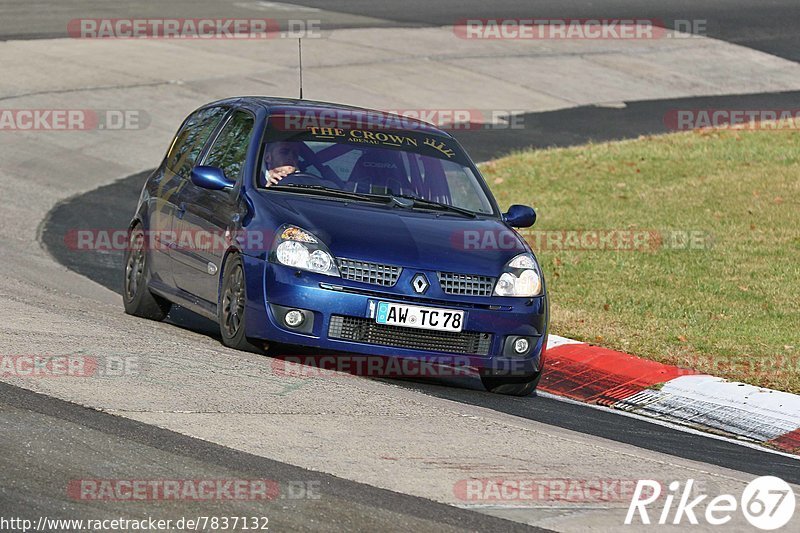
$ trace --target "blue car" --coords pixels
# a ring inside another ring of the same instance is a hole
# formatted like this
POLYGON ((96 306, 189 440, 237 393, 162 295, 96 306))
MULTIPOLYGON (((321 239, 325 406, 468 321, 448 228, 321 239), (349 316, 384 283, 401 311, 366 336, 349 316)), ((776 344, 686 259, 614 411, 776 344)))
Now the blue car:
POLYGON ((214 102, 194 111, 181 126, 161 164, 146 181, 131 225, 125 260, 123 299, 126 313, 162 321, 174 303, 219 323, 222 343, 233 348, 263 352, 266 346, 290 346, 343 358, 357 355, 467 367, 478 372, 488 391, 522 396, 534 392, 542 372, 550 312, 542 271, 529 246, 513 228, 532 226, 536 217, 533 208, 514 204, 503 214, 478 170, 453 136, 427 123, 377 111, 315 101, 260 97, 240 97, 214 102))

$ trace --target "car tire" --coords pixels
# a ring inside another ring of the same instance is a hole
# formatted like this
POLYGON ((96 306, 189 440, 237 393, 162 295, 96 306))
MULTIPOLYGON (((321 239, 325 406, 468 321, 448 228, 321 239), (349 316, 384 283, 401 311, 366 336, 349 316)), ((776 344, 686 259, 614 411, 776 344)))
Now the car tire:
POLYGON ((534 376, 520 377, 502 377, 485 375, 480 377, 485 388, 492 393, 513 396, 528 396, 534 393, 541 378, 542 372, 537 372, 534 376))
POLYGON ((241 257, 235 253, 231 253, 227 258, 224 265, 218 307, 218 321, 223 344, 234 349, 257 353, 264 353, 263 349, 252 343, 246 336, 246 287, 244 267, 241 257))
POLYGON ((160 321, 166 317, 172 305, 169 301, 152 293, 147 286, 150 275, 147 249, 146 249, 144 232, 138 223, 130 230, 128 243, 124 258, 123 300, 125 313, 140 317, 160 321))

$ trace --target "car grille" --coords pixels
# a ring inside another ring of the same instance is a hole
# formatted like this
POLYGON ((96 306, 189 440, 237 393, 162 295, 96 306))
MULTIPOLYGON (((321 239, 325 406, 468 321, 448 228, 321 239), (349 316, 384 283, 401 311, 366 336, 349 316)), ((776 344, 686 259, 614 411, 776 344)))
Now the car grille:
POLYGON ((438 272, 437 274, 441 288, 444 293, 454 295, 477 296, 491 296, 495 281, 495 278, 486 276, 476 275, 460 274, 445 272, 438 272))
POLYGON ((394 286, 396 283, 402 271, 402 267, 341 258, 337 261, 341 277, 348 280, 378 285, 385 286, 394 286))
POLYGON ((362 343, 428 351, 481 355, 488 355, 492 340, 492 334, 476 332, 443 332, 379 324, 370 319, 333 315, 331 319, 328 333, 329 337, 353 341, 362 343))

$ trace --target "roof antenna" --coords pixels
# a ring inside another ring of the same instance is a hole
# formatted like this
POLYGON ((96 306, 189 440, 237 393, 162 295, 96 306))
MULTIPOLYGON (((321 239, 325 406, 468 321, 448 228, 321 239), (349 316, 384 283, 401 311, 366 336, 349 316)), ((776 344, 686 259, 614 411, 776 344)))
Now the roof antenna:
POLYGON ((302 101, 303 97, 303 89, 302 66, 302 39, 298 37, 299 66, 299 97, 302 101))

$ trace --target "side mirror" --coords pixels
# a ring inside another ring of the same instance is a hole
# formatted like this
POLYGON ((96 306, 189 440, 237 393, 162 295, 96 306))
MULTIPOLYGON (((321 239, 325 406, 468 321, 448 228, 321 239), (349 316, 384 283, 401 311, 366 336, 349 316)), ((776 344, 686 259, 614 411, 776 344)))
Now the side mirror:
POLYGON ((235 183, 226 177, 222 169, 211 166, 196 166, 191 173, 191 179, 192 183, 205 189, 214 190, 221 190, 233 188, 235 183))
POLYGON ((507 213, 503 214, 503 220, 511 226, 520 228, 532 226, 536 220, 536 213, 532 207, 521 205, 511 205, 507 213))

